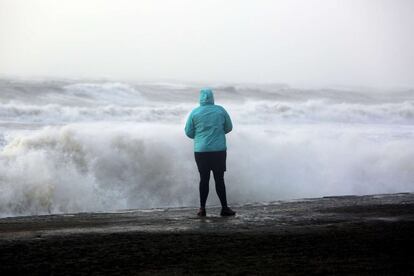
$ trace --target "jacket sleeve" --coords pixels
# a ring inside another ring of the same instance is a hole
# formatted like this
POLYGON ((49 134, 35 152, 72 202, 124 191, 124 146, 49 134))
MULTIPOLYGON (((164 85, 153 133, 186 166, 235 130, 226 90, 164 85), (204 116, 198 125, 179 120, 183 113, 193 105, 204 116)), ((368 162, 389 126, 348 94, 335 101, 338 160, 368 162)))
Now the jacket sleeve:
POLYGON ((189 138, 194 139, 195 135, 195 130, 193 120, 193 113, 191 113, 188 118, 185 127, 185 133, 189 138))
POLYGON ((225 109, 223 108, 225 118, 224 129, 225 134, 230 133, 228 132, 232 131, 233 127, 231 119, 229 115, 225 109))

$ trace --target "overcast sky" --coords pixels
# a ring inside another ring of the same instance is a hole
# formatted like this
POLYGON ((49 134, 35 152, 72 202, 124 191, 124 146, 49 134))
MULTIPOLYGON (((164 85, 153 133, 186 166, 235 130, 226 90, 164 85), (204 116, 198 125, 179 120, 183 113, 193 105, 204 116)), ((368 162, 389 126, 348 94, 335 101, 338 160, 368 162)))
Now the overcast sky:
POLYGON ((0 76, 37 77, 102 78, 124 80, 151 81, 166 80, 226 82, 277 82, 303 86, 310 85, 330 86, 335 85, 389 87, 414 86, 414 0, 268 0, 202 0, 58 0, 0 0, 0 76))

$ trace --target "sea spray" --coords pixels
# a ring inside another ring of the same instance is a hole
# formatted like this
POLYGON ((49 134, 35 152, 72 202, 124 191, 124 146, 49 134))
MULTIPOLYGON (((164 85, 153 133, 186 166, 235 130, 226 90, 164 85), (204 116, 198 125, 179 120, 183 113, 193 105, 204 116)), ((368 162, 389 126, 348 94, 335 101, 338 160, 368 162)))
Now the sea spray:
MULTIPOLYGON (((144 208, 174 206, 195 206, 198 202, 198 175, 194 161, 191 141, 184 136, 181 125, 129 123, 122 124, 106 123, 87 123, 43 128, 29 135, 15 137, 1 152, 1 196, 0 211, 5 214, 29 214, 111 210, 127 208, 144 208)), ((228 136, 228 170, 226 177, 229 200, 234 203, 342 194, 360 194, 411 191, 414 177, 414 140, 403 136, 389 140, 387 134, 377 128, 366 135, 366 127, 347 126, 334 131, 331 126, 289 125, 268 127, 241 126, 228 136), (377 140, 375 133, 383 138, 377 140)), ((210 197, 210 203, 218 203, 213 192, 210 197)))

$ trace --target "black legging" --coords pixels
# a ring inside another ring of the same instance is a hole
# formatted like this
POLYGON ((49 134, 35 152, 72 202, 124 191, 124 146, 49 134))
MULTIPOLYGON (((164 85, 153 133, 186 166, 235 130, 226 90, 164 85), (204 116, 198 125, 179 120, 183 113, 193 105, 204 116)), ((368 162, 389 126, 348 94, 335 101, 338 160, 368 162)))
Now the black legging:
MULTIPOLYGON (((216 191, 221 203, 222 207, 227 207, 226 192, 226 190, 224 180, 224 171, 213 171, 215 182, 216 191)), ((210 171, 206 171, 204 172, 200 172, 200 182, 199 186, 200 196, 200 204, 201 208, 205 208, 206 203, 209 191, 209 189, 210 171)))

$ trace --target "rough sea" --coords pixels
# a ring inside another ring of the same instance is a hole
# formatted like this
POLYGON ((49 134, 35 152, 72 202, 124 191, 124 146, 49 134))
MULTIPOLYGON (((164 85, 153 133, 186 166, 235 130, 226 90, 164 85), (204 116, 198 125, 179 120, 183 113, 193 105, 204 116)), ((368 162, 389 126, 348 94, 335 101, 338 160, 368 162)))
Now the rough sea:
MULTIPOLYGON (((57 213, 111 211, 123 209, 198 206, 198 174, 194 159, 192 141, 184 135, 184 124, 189 112, 198 105, 198 92, 202 85, 191 83, 138 83, 76 80, 31 81, 0 79, 0 217, 57 213)), ((229 204, 245 204, 255 202, 338 195, 358 195, 405 192, 414 192, 414 90, 387 91, 363 88, 298 89, 276 84, 210 84, 215 93, 216 104, 224 106, 233 120, 234 130, 227 135, 228 153, 226 179, 229 204)), ((218 204, 212 178, 208 205, 218 204)))

